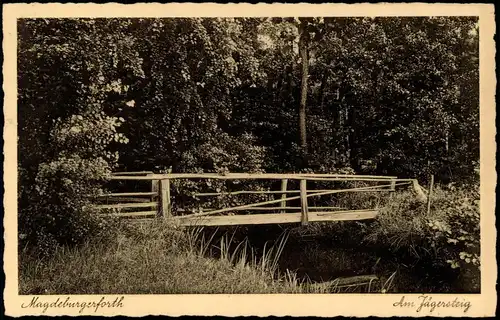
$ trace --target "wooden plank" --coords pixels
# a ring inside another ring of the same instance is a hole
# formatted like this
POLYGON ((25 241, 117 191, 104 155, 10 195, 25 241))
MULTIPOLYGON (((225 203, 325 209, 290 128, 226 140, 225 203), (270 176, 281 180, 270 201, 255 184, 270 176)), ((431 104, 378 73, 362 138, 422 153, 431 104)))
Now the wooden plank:
POLYGON ((375 219, 378 214, 378 210, 366 210, 368 211, 347 212, 343 213, 333 212, 321 212, 309 213, 309 221, 315 222, 326 221, 343 221, 360 220, 375 219))
POLYGON ((280 205, 281 209, 282 208, 281 212, 284 213, 286 209, 286 195, 288 179, 283 179, 281 182, 281 192, 284 192, 281 197, 282 201, 280 205))
POLYGON ((305 179, 309 180, 340 181, 387 181, 393 179, 397 179, 397 177, 389 176, 378 176, 336 175, 314 174, 257 174, 231 173, 223 175, 212 173, 198 174, 188 173, 176 173, 174 174, 154 174, 147 176, 138 176, 116 175, 110 177, 111 180, 150 180, 173 179, 216 179, 233 180, 256 179, 273 179, 271 180, 293 179, 300 180, 305 179))
POLYGON ((152 174, 156 176, 162 176, 169 179, 176 178, 195 178, 204 179, 223 178, 225 177, 235 179, 247 179, 271 177, 279 179, 287 179, 291 177, 296 179, 300 179, 306 177, 315 177, 338 178, 350 178, 350 177, 366 179, 384 179, 382 180, 398 179, 397 176, 388 176, 366 175, 333 174, 307 173, 282 173, 278 174, 274 173, 228 173, 224 174, 214 173, 167 173, 155 174, 151 171, 144 171, 142 172, 116 172, 112 175, 123 175, 146 174, 152 174))
MULTIPOLYGON (((321 211, 309 212, 309 214, 315 214, 319 216, 329 215, 333 214, 356 213, 362 212, 361 213, 369 211, 375 211, 371 209, 357 209, 355 210, 346 210, 326 211, 327 210, 321 211)), ((290 208, 294 208, 298 211, 293 212, 289 212, 285 214, 301 214, 301 210, 300 212, 301 207, 288 207, 290 208)), ((339 209, 339 207, 315 207, 320 209, 327 208, 339 209)), ((231 212, 228 214, 233 214, 234 216, 237 212, 231 212)), ((190 216, 183 216, 183 218, 190 218, 190 216)), ((276 207, 276 209, 280 209, 280 207, 276 207)), ((268 215, 270 214, 268 213, 262 213, 268 215)), ((308 207, 309 211, 311 208, 312 207, 308 207)), ((242 216, 246 214, 240 214, 242 216)), ((259 208, 254 208, 257 209, 259 208)), ((251 214, 254 215, 256 214, 251 214)))
POLYGON ((242 190, 244 191, 223 192, 202 193, 195 193, 194 196, 210 196, 229 195, 250 194, 279 194, 296 193, 300 193, 300 191, 298 190, 279 191, 271 190, 258 190, 254 191, 248 190, 242 190))
MULTIPOLYGON (((246 211, 244 210, 252 211, 256 211, 263 210, 261 211, 274 210, 299 210, 302 208, 300 207, 249 207, 251 208, 241 209, 235 209, 235 211, 246 211)), ((308 206, 309 210, 320 210, 337 209, 342 208, 337 206, 326 207, 328 206, 322 207, 312 207, 308 206)), ((216 209, 210 208, 204 208, 204 210, 208 211, 212 211, 216 209)))
POLYGON ((295 174, 299 176, 312 177, 354 177, 372 179, 372 178, 379 179, 397 179, 397 176, 388 176, 368 175, 358 175, 338 174, 333 174, 313 173, 301 173, 299 174, 295 174))
POLYGON ((332 211, 314 212, 315 215, 320 216, 324 216, 334 214, 338 214, 351 213, 353 214, 358 213, 373 212, 377 212, 377 210, 369 209, 358 209, 354 210, 342 210, 332 211))
MULTIPOLYGON (((233 195, 248 194, 299 194, 300 190, 276 191, 272 190, 268 190, 248 191, 244 191, 224 192, 202 193, 196 193, 192 195, 198 197, 209 196, 233 195)), ((384 185, 380 186, 376 186, 377 189, 365 190, 367 192, 384 192, 391 191, 386 187, 390 187, 390 185, 384 185), (377 190, 379 188, 381 189, 377 190)), ((331 191, 334 189, 313 189, 311 190, 307 190, 307 193, 322 192, 331 191)), ((354 192, 364 192, 364 190, 357 190, 354 192)), ((341 188, 337 190, 342 190, 341 188)))
POLYGON ((128 193, 113 193, 100 195, 97 197, 125 197, 146 196, 151 197, 149 196, 157 195, 157 192, 132 192, 128 193))
MULTIPOLYGON (((180 225, 187 226, 220 226, 243 225, 277 224, 300 223, 302 219, 301 213, 297 212, 298 213, 282 214, 259 214, 245 215, 223 216, 208 216, 187 218, 183 217, 173 217, 174 221, 180 225)), ((377 211, 373 210, 368 211, 360 211, 353 213, 348 212, 340 213, 331 212, 329 213, 322 213, 325 215, 318 215, 315 213, 309 212, 309 222, 324 221, 342 221, 357 220, 374 219, 377 215, 377 211)))
POLYGON ((391 191, 395 191, 396 184, 396 180, 392 180, 391 183, 390 189, 391 191))
POLYGON ((160 191, 161 215, 165 218, 167 219, 172 217, 171 213, 171 209, 170 188, 170 180, 168 179, 162 179, 164 180, 160 180, 160 191))
POLYGON ((101 209, 114 209, 133 208, 153 207, 155 207, 159 204, 156 202, 149 202, 145 203, 125 203, 109 205, 95 205, 96 208, 101 209))
POLYGON ((134 175, 149 174, 153 174, 153 172, 151 171, 139 171, 135 172, 113 172, 112 175, 134 175))
POLYGON ((219 226, 242 225, 274 224, 283 223, 298 223, 301 221, 301 217, 300 213, 288 214, 281 214, 258 214, 246 215, 224 216, 206 216, 189 218, 177 217, 173 218, 181 225, 206 226, 219 226))
POLYGON ((117 217, 144 217, 148 216, 154 217, 157 215, 157 211, 143 211, 139 212, 135 212, 119 213, 110 214, 117 217))
POLYGON ((111 197, 107 198, 100 198, 95 202, 100 201, 101 203, 99 204, 105 204, 124 203, 141 203, 152 202, 151 199, 147 198, 141 198, 117 197, 111 197))
POLYGON ((308 213, 307 192, 307 180, 300 180, 300 190, 301 210, 301 224, 303 225, 307 225, 308 223, 308 213))

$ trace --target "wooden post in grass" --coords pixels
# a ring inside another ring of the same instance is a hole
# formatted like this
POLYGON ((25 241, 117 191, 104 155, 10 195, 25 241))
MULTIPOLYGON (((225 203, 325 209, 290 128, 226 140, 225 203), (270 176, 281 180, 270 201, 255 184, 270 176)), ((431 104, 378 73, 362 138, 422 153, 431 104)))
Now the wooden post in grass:
POLYGON ((392 200, 394 191, 395 191, 396 184, 396 180, 394 179, 391 180, 390 190, 389 199, 392 200))
POLYGON ((301 210, 301 221, 302 225, 307 225, 308 223, 308 214, 307 193, 307 180, 303 179, 301 180, 300 181, 300 190, 301 210))
POLYGON ((391 191, 395 191, 396 184, 396 180, 394 179, 392 179, 391 182, 390 189, 391 191))
MULTIPOLYGON (((281 191, 283 192, 287 191, 287 185, 288 179, 282 179, 281 184, 281 191)), ((286 200, 282 200, 280 207, 283 208, 287 207, 286 206, 286 200)), ((287 195, 286 193, 282 193, 281 197, 282 199, 286 199, 287 195)), ((279 211, 281 212, 279 213, 285 213, 285 210, 283 209, 279 211)))
POLYGON ((170 180, 168 179, 163 179, 159 181, 160 183, 160 202, 161 214, 163 218, 168 219, 172 217, 171 212, 170 188, 170 180))
POLYGON ((429 187, 429 191, 427 197, 427 213, 429 216, 430 212, 431 202, 431 198, 433 190, 434 179, 434 175, 431 175, 431 177, 429 187))

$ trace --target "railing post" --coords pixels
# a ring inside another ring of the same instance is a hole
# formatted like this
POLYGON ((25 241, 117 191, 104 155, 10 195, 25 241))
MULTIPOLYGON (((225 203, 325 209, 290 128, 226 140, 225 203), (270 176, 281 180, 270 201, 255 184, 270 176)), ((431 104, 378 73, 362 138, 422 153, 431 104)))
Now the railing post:
POLYGON ((163 218, 167 219, 172 217, 171 212, 170 188, 170 180, 168 179, 163 179, 159 181, 160 183, 160 199, 159 197, 160 202, 161 214, 163 218))
POLYGON ((396 184, 396 180, 395 179, 391 179, 390 191, 395 191, 396 184))
MULTIPOLYGON (((282 179, 281 184, 281 191, 283 192, 281 196, 282 199, 286 199, 287 195, 288 194, 284 192, 286 191, 287 191, 287 185, 288 179, 282 179)), ((281 203, 280 207, 283 208, 287 207, 286 206, 286 200, 282 200, 281 203)), ((280 212, 280 213, 284 213, 286 212, 285 209, 281 209, 280 212)))
POLYGON ((308 223, 308 214, 307 193, 307 180, 303 179, 301 180, 300 181, 300 190, 301 210, 301 221, 302 225, 307 225, 308 223))
POLYGON ((391 179, 389 198, 389 200, 392 200, 393 199, 393 195, 396 189, 395 190, 396 185, 396 181, 395 179, 391 179))

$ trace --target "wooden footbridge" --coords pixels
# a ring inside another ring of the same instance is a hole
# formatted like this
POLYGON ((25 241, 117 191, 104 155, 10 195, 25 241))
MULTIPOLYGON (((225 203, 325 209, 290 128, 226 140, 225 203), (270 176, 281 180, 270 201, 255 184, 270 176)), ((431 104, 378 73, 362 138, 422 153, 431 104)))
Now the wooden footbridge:
POLYGON ((125 172, 112 174, 111 183, 119 185, 119 192, 108 193, 98 197, 97 207, 102 214, 109 214, 125 218, 141 219, 165 219, 179 225, 188 226, 214 226, 297 223, 305 224, 318 221, 337 221, 375 219, 378 213, 377 208, 350 209, 331 205, 333 198, 339 194, 369 192, 382 192, 388 195, 395 190, 397 186, 415 183, 413 179, 400 179, 390 176, 347 175, 333 174, 255 174, 233 173, 224 174, 206 173, 197 174, 179 173, 155 174, 151 172, 125 172), (142 184, 140 190, 132 184, 142 184), (253 190, 240 190, 244 186, 253 190))

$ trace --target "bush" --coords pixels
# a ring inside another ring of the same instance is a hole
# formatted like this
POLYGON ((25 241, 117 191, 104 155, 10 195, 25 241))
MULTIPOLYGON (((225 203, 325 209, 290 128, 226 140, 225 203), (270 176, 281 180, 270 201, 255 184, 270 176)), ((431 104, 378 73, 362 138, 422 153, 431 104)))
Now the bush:
POLYGON ((431 236, 427 239, 430 243, 431 247, 435 248, 452 268, 458 268, 471 269, 475 272, 479 272, 480 264, 480 222, 479 199, 479 184, 475 184, 472 189, 457 188, 452 185, 446 188, 436 190, 435 210, 439 210, 442 214, 441 219, 437 218, 430 218, 427 224, 430 229, 431 236))
POLYGON ((467 189, 463 187, 457 189, 454 185, 444 186, 437 185, 431 197, 431 209, 428 214, 426 204, 418 201, 411 192, 403 192, 394 194, 386 207, 382 209, 376 221, 363 230, 367 233, 364 238, 367 243, 390 250, 400 258, 414 260, 422 266, 426 265, 431 267, 434 273, 444 272, 449 275, 453 274, 460 278, 460 287, 468 291, 477 291, 479 287, 480 257, 480 223, 479 200, 479 184, 467 189))
MULTIPOLYGON (((177 170, 181 172, 214 172, 222 174, 230 172, 258 173, 263 171, 262 167, 266 156, 266 148, 257 145, 254 137, 249 134, 243 134, 237 137, 221 132, 217 140, 212 140, 194 147, 183 154, 177 170)), ((264 190, 269 187, 261 181, 242 180, 238 181, 230 181, 213 179, 187 180, 172 180, 172 190, 174 206, 181 203, 183 209, 198 210, 202 204, 206 207, 217 208, 240 205, 246 203, 268 200, 266 195, 246 195, 242 197, 227 196, 198 198, 193 195, 200 192, 229 192, 239 190, 264 190)))
POLYGON ((107 162, 101 158, 91 159, 83 159, 77 155, 62 156, 55 160, 40 165, 35 181, 35 186, 29 205, 21 210, 20 219, 20 245, 29 245, 42 255, 50 255, 58 245, 72 245, 81 243, 92 236, 105 233, 112 226, 113 221, 101 218, 93 212, 90 201, 91 197, 100 193, 100 185, 111 172, 107 162))
MULTIPOLYGON (((112 152, 114 145, 128 143, 128 139, 116 130, 126 120, 105 114, 102 104, 91 99, 82 105, 71 106, 80 113, 54 119, 44 146, 40 152, 45 155, 39 164, 19 171, 21 184, 19 197, 20 216, 19 221, 20 245, 30 247, 43 256, 50 255, 58 245, 73 245, 82 243, 90 237, 104 235, 110 231, 117 221, 108 218, 104 219, 96 215, 91 206, 91 199, 101 193, 101 185, 105 182, 118 158, 117 152, 112 152)), ((28 153, 22 157, 31 157, 28 153)))

